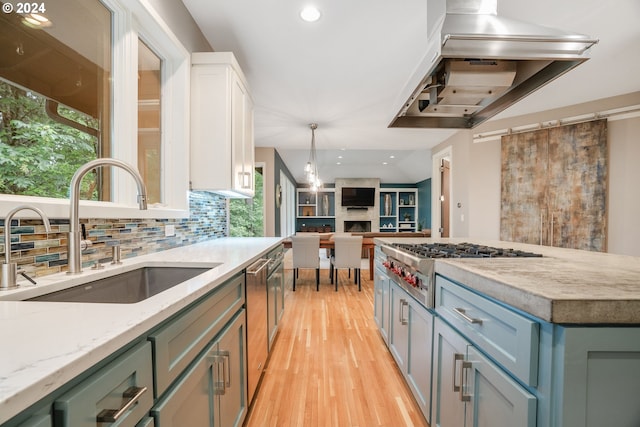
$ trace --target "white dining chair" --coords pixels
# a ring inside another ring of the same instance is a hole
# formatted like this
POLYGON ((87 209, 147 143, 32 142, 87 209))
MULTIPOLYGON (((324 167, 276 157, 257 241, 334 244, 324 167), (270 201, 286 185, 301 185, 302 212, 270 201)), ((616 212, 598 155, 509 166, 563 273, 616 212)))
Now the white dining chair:
POLYGON ((319 276, 320 268, 319 245, 320 237, 316 234, 310 235, 295 235, 291 237, 292 245, 293 285, 293 291, 295 291, 296 285, 296 280, 300 268, 316 270, 316 290, 319 291, 319 276))
POLYGON ((335 283, 335 290, 338 291, 338 269, 343 268, 354 269, 354 281, 358 286, 358 290, 361 291, 361 269, 362 247, 363 237, 360 236, 334 235, 335 248, 334 253, 330 260, 331 264, 331 283, 335 283))

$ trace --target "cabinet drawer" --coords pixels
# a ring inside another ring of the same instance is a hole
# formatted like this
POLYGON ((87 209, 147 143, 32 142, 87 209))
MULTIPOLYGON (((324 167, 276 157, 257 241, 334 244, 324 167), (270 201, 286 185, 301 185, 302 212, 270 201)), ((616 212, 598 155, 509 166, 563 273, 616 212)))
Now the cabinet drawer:
POLYGON ((537 386, 539 339, 539 324, 497 303, 470 291, 440 276, 436 276, 436 309, 437 313, 470 339, 479 348, 528 385, 537 386))
POLYGON ((148 336, 153 345, 155 363, 155 396, 159 397, 199 353, 205 347, 243 305, 245 300, 244 293, 244 273, 241 273, 228 281, 202 301, 198 303, 179 317, 172 320, 148 336))
POLYGON ((151 348, 150 342, 144 342, 123 354, 95 373, 54 402, 54 424, 58 426, 79 427, 94 427, 98 425, 110 425, 106 420, 103 424, 97 421, 103 410, 118 410, 130 403, 129 409, 124 409, 121 416, 117 417, 117 426, 122 427, 133 427, 146 415, 153 405, 152 386, 153 386, 151 348))

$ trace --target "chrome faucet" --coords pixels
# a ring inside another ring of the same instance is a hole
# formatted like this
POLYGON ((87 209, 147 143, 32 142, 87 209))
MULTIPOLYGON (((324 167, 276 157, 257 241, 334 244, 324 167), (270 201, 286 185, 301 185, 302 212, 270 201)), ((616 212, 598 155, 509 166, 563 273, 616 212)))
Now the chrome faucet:
POLYGON ((70 229, 68 237, 68 269, 67 274, 78 274, 82 272, 81 251, 82 242, 79 218, 80 184, 84 176, 90 171, 100 166, 115 166, 125 170, 134 178, 138 187, 138 201, 140 210, 147 210, 147 203, 146 188, 142 178, 137 170, 132 166, 122 161, 111 158, 101 158, 89 162, 80 167, 75 173, 72 178, 70 186, 70 229))
POLYGON ((12 289, 17 287, 17 263, 10 263, 11 245, 11 223, 13 218, 16 213, 22 210, 30 210, 38 214, 41 218, 47 232, 51 232, 50 222, 44 212, 37 208, 26 205, 22 205, 15 208, 8 213, 5 219, 4 230, 5 261, 2 265, 0 286, 0 290, 5 290, 12 289))

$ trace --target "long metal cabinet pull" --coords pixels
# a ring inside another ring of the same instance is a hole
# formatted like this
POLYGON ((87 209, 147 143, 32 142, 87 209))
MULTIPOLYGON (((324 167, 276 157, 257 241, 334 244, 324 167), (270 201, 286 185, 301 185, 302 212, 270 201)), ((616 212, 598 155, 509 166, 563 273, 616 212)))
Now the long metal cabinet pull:
POLYGON ((481 325, 483 323, 482 319, 474 318, 473 318, 466 314, 466 310, 463 308, 454 308, 453 310, 459 315, 466 321, 469 323, 473 324, 477 324, 481 325))
POLYGON ((230 352, 228 351, 219 351, 219 353, 223 358, 223 379, 225 387, 225 389, 231 387, 231 383, 230 360, 230 352))
MULTIPOLYGON (((456 385, 456 374, 458 361, 463 361, 464 359, 464 354, 458 353, 454 353, 453 367, 452 372, 452 376, 453 392, 460 392, 461 388, 461 386, 456 385)), ((461 383, 462 381, 462 376, 461 378, 461 383)))
POLYGON ((459 387, 459 397, 462 402, 468 402, 472 399, 470 395, 464 393, 466 381, 465 380, 465 372, 472 367, 471 362, 463 360, 460 366, 460 380, 461 384, 459 387))
POLYGON ((401 324, 403 325, 407 325, 408 323, 408 319, 405 319, 404 311, 404 307, 407 306, 408 306, 408 301, 404 299, 401 299, 399 300, 400 304, 400 308, 399 313, 400 317, 399 319, 401 324))
POLYGON ((123 399, 127 399, 122 407, 118 409, 104 409, 96 416, 96 421, 100 423, 114 423, 126 412, 134 405, 135 405, 143 394, 147 391, 147 387, 139 387, 131 386, 122 393, 123 399))
POLYGON ((231 387, 230 376, 230 355, 229 351, 214 351, 209 357, 210 362, 212 363, 213 379, 213 395, 224 395, 226 392, 226 388, 231 387), (220 373, 220 366, 222 366, 222 376, 220 373))

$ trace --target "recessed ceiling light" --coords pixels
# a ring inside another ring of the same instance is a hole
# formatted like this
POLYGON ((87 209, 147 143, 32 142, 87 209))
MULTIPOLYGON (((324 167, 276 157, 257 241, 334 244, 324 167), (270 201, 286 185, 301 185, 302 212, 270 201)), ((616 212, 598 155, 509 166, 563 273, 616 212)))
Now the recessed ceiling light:
POLYGON ((320 12, 316 7, 312 6, 306 6, 300 13, 301 18, 305 21, 308 22, 313 22, 317 21, 320 17, 321 16, 320 12))
POLYGON ((389 164, 386 162, 381 163, 384 165, 385 165, 389 164))
POLYGON ((394 155, 390 155, 390 158, 393 159, 396 157, 394 155))
POLYGON ((338 158, 341 159, 344 157, 341 155, 339 155, 338 158))
POLYGON ((341 162, 336 162, 336 165, 341 165, 341 162))

